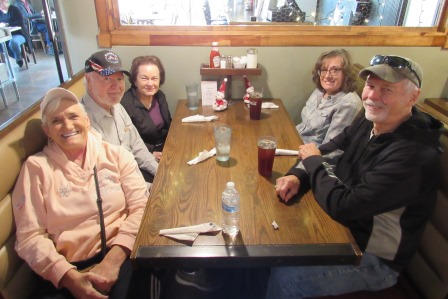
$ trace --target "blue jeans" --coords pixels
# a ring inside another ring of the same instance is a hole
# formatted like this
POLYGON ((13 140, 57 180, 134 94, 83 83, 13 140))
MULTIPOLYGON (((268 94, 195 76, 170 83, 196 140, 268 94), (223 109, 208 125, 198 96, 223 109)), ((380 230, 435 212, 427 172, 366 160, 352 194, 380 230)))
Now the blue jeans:
POLYGON ((321 266, 285 267, 279 267, 271 269, 271 275, 269 279, 266 297, 268 299, 274 299, 289 298, 300 299, 306 297, 316 297, 332 295, 337 295, 364 290, 371 291, 375 291, 387 288, 393 286, 397 281, 399 273, 391 269, 375 256, 364 252, 361 263, 357 266, 349 265, 321 266))
MULTIPOLYGON (((17 35, 12 35, 12 39, 8 42, 7 47, 7 51, 9 56, 14 58, 16 61, 22 60, 21 45, 26 42, 25 38, 21 35, 19 34, 15 34, 17 35)), ((3 52, 3 48, 4 47, 0 46, 0 52, 4 53, 3 52)))
POLYGON ((50 40, 48 30, 45 21, 41 20, 33 20, 32 22, 35 29, 36 30, 40 33, 41 33, 45 35, 45 42, 47 46, 51 45, 51 41, 50 40))
POLYGON ((21 45, 25 43, 26 42, 25 37, 19 34, 15 34, 17 35, 12 35, 12 39, 9 41, 8 46, 8 51, 9 55, 15 59, 17 61, 22 60, 21 45))

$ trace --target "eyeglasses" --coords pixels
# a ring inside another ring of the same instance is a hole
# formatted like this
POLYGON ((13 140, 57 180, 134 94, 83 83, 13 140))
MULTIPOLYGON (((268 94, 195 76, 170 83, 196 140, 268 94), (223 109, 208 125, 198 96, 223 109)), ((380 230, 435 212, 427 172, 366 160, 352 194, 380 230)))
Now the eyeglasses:
POLYGON ((418 87, 421 88, 421 80, 411 63, 407 60, 401 57, 397 56, 391 56, 375 55, 370 62, 371 67, 372 66, 376 65, 385 64, 393 68, 402 69, 408 68, 416 77, 418 81, 419 85, 418 87))
POLYGON ((331 76, 336 76, 340 74, 342 72, 342 68, 330 68, 329 70, 325 69, 321 69, 317 72, 319 76, 324 77, 325 77, 328 72, 331 76))

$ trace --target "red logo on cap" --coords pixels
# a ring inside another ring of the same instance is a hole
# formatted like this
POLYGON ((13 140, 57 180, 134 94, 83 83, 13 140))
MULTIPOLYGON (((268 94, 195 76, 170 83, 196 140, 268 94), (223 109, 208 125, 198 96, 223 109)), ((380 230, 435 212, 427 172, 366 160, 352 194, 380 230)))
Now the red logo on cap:
POLYGON ((117 64, 119 62, 119 58, 118 57, 115 53, 111 52, 109 52, 105 54, 105 59, 110 63, 117 64))

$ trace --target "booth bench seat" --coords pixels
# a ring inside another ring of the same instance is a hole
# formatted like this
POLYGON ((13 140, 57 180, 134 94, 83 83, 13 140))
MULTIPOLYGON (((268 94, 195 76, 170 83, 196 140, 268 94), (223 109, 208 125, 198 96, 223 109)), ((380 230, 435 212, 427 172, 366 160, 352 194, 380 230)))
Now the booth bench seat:
MULTIPOLYGON (((36 280, 36 276, 24 261, 19 258, 14 249, 15 237, 15 226, 13 216, 11 201, 11 196, 14 185, 21 169, 22 163, 31 155, 41 151, 47 142, 47 138, 41 129, 40 112, 40 100, 25 111, 15 120, 0 132, 0 165, 2 172, 0 183, 0 299, 19 299, 28 298, 36 280)), ((83 83, 84 71, 72 77, 74 78, 60 86, 70 90, 80 98, 84 93, 85 88, 83 83)))

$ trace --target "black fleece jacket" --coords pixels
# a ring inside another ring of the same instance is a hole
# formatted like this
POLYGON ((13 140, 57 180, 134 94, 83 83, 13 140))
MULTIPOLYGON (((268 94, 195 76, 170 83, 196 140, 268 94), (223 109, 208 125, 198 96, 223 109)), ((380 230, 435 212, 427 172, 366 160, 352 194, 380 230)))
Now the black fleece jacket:
POLYGON ((438 160, 440 149, 439 139, 443 127, 441 123, 430 116, 413 108, 411 117, 403 123, 393 132, 371 137, 373 124, 361 115, 339 135, 319 148, 323 154, 339 149, 344 151, 335 169, 331 168, 321 156, 311 156, 303 161, 306 171, 294 167, 288 172, 297 176, 301 182, 301 190, 311 188, 318 203, 332 218, 349 228, 361 250, 376 255, 392 268, 399 271, 408 263, 418 248, 423 231, 435 204, 436 196, 436 188, 440 174, 438 160))
POLYGON ((164 143, 167 137, 169 128, 172 120, 165 94, 160 89, 154 96, 154 100, 158 102, 160 110, 160 112, 164 122, 164 126, 158 130, 156 127, 150 116, 148 115, 149 111, 140 101, 137 94, 136 88, 130 87, 125 93, 121 101, 121 103, 129 115, 134 125, 137 129, 142 139, 150 152, 159 151, 163 151, 164 143))
POLYGON ((28 53, 31 53, 33 49, 33 46, 30 35, 29 36, 28 24, 25 18, 22 14, 20 10, 16 6, 10 5, 6 14, 0 11, 0 22, 10 23, 9 24, 10 27, 21 27, 21 29, 17 31, 12 32, 13 35, 20 34, 25 37, 26 43, 26 49, 28 53))

